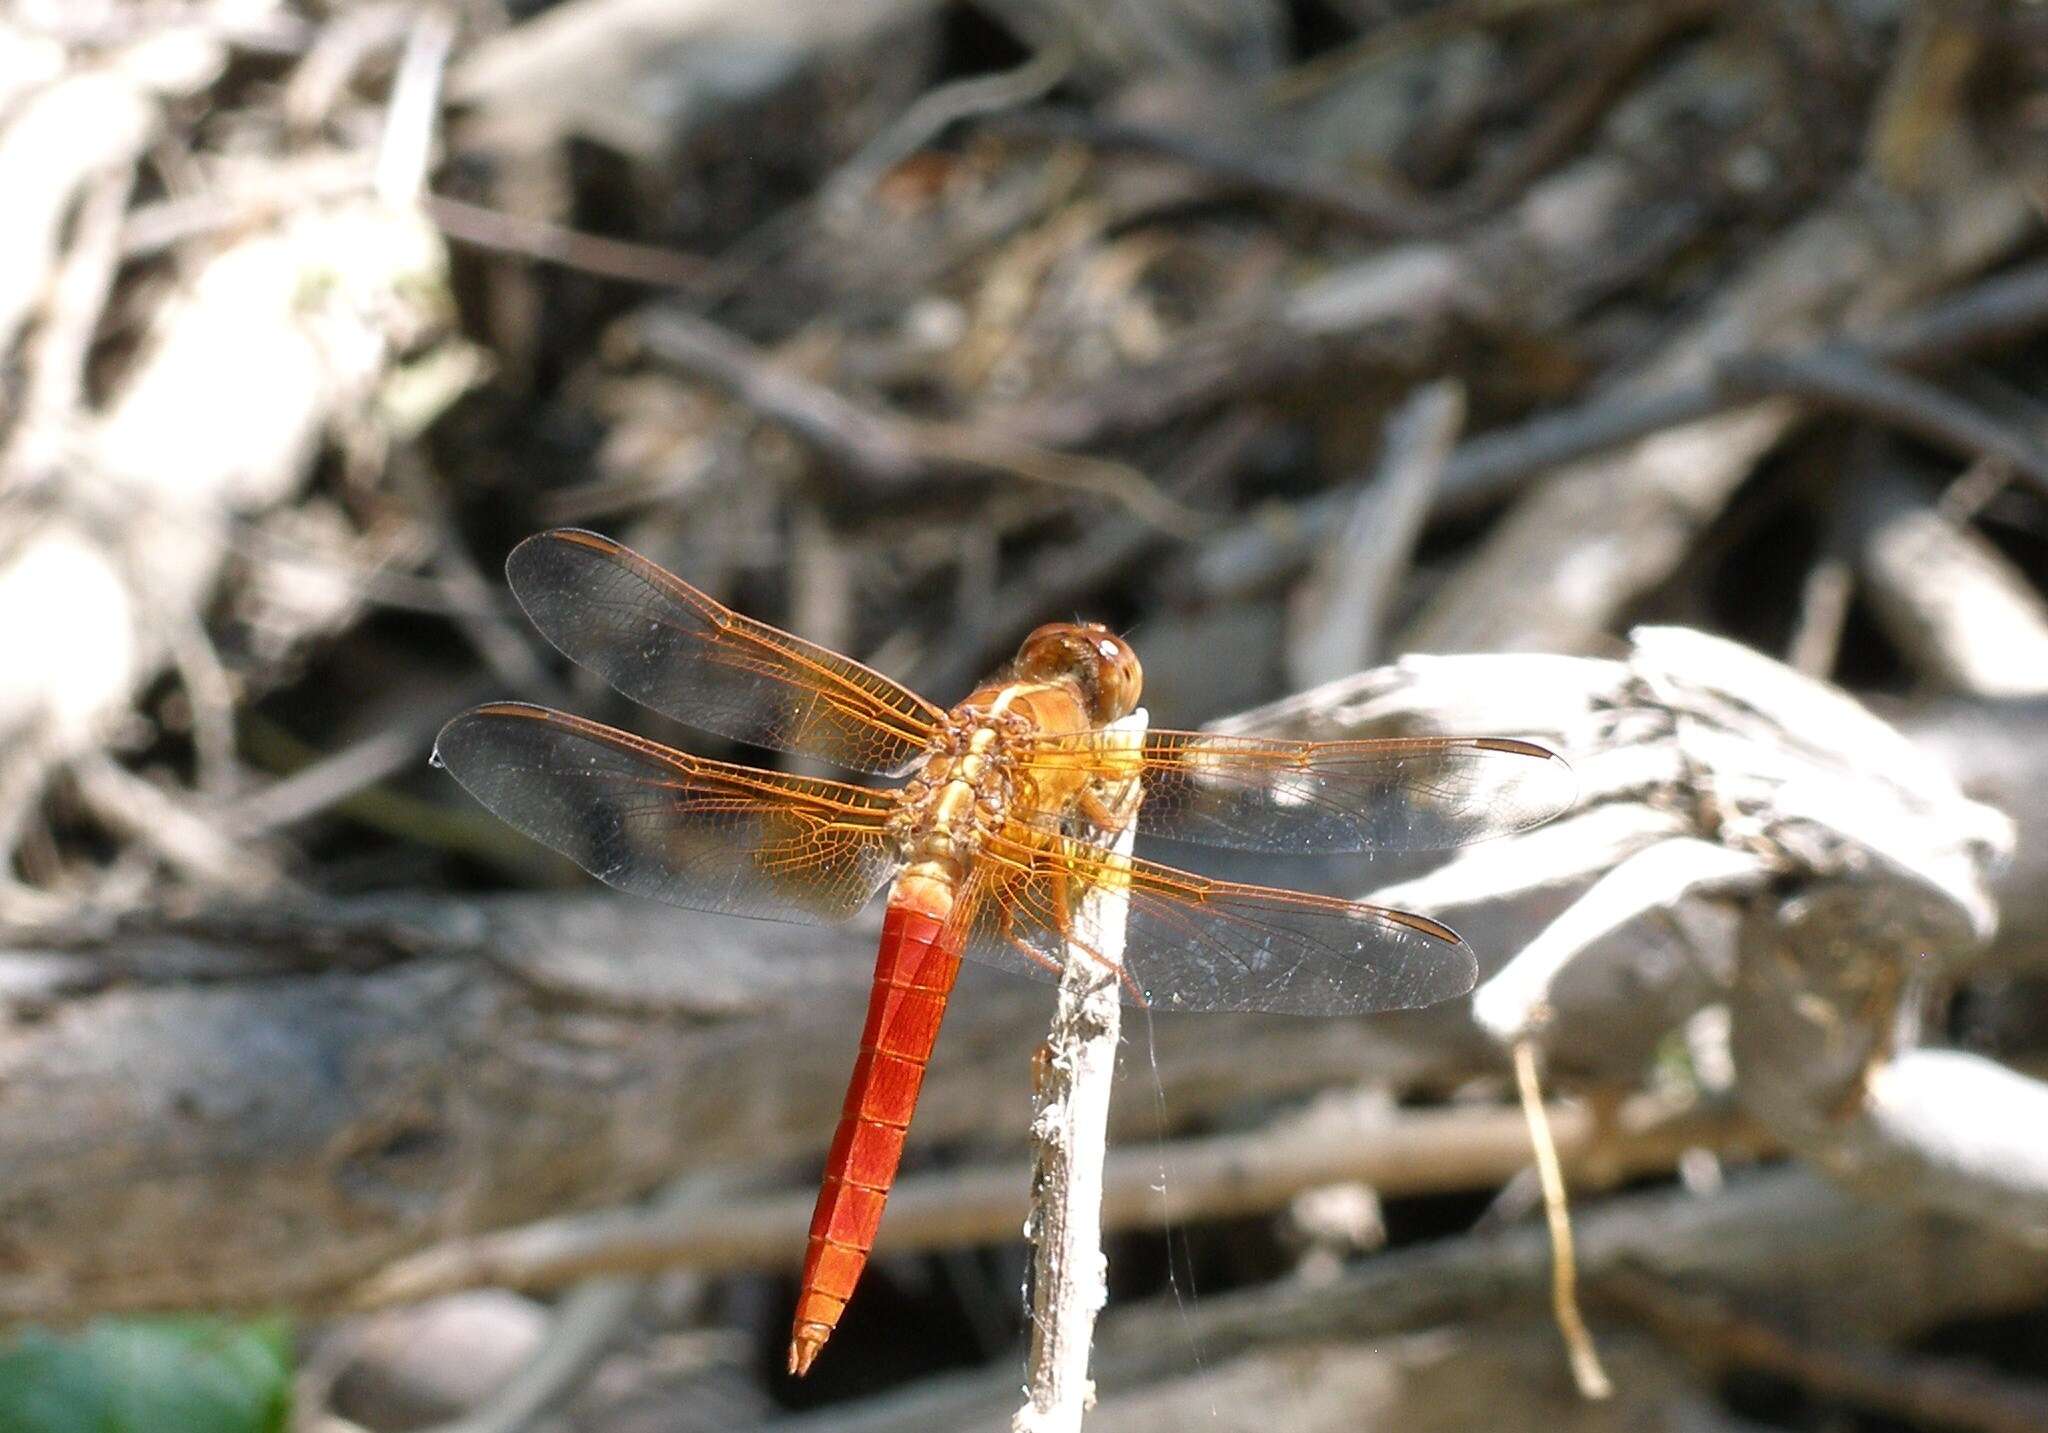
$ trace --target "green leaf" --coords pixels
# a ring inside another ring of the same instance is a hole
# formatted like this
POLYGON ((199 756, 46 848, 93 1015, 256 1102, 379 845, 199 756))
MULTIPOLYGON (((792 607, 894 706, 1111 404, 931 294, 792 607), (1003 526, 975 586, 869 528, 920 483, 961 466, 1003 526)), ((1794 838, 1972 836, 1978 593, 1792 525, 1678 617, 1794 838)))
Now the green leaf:
POLYGON ((73 1337, 30 1331, 0 1346, 0 1429, 8 1433, 285 1433, 290 1415, 290 1338, 282 1321, 234 1322, 204 1318, 101 1320, 73 1337))

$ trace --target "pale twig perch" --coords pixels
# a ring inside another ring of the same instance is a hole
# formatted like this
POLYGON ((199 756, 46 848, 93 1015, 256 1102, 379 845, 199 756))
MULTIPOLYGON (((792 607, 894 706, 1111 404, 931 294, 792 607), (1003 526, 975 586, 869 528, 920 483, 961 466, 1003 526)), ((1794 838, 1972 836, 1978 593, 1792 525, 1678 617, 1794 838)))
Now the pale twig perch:
POLYGON ((1541 1094, 1534 1042, 1524 1039, 1513 1046, 1514 1067, 1543 1193, 1552 1253, 1552 1305, 1554 1318, 1566 1345, 1574 1380, 1583 1398, 1601 1401, 1612 1396, 1613 1386, 1605 1372, 1578 1303, 1575 1247, 1570 1223, 1563 1174, 1541 1094))
MULTIPOLYGON (((1084 892, 1073 915, 1069 948, 1037 1086, 1032 1135, 1036 1148, 1033 1205, 1026 1227, 1033 1249, 1030 1307, 1032 1326, 1026 1401, 1012 1420, 1013 1433, 1074 1433, 1095 1398, 1088 1370, 1096 1317, 1106 1300, 1106 1261, 1101 1249, 1101 1220, 1109 1102, 1120 1034, 1121 968, 1129 903, 1128 889, 1103 885, 1084 892)), ((1118 855, 1128 859, 1133 848, 1135 807, 1125 806, 1121 831, 1099 833, 1118 855)), ((1147 727, 1142 709, 1110 727, 1137 744, 1147 727)))

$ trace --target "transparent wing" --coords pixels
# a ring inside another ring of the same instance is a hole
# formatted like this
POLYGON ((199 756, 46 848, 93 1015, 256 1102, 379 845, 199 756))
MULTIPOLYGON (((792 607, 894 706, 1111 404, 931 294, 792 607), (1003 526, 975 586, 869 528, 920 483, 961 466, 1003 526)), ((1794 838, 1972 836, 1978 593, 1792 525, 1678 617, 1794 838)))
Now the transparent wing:
POLYGON ((830 923, 853 917, 900 865, 886 822, 897 804, 891 793, 696 758, 602 725, 537 706, 503 703, 479 707, 452 720, 440 732, 434 758, 491 812, 616 888, 681 907, 806 923, 830 923))
POLYGON ((563 528, 531 537, 516 547, 507 560, 508 581, 524 610, 552 644, 638 703, 707 731, 771 749, 813 755, 847 769, 894 775, 915 765, 943 712, 898 683, 848 658, 731 610, 641 556, 598 534, 563 528))
POLYGON ((1120 973, 1105 964, 1104 975, 1118 979, 1129 1003, 1164 1009, 1334 1015, 1424 1006, 1467 993, 1476 981, 1476 960, 1456 932, 1425 917, 1362 903, 1204 878, 1138 859, 1126 862, 1099 848, 1012 821, 980 851, 964 924, 967 955, 1004 968, 1056 979, 1067 957, 1072 902, 1086 886, 1128 884, 1128 923, 1120 973))
POLYGON ((1126 737, 1104 732, 1037 738, 1021 747, 1019 760, 1041 771, 1082 771, 1107 779, 1139 775, 1144 793, 1137 820, 1140 833, 1204 845, 1292 854, 1448 848, 1495 837, 1543 823, 1570 807, 1576 790, 1571 769, 1561 758, 1535 744, 1502 738, 1427 738, 1315 743, 1154 729, 1133 752, 1126 737))

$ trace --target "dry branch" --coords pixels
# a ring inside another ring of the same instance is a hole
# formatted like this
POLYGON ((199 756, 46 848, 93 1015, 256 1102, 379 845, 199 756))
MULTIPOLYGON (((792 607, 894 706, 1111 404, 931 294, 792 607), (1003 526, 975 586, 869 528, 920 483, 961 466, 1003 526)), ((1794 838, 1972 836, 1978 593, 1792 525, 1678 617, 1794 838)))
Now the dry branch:
POLYGON ((1837 408, 1904 431, 1966 458, 1995 462, 2037 488, 2048 491, 2048 448, 2021 428, 2001 423, 1969 403, 1923 380, 1885 368, 1850 350, 1822 351, 1796 355, 1754 355, 1720 365, 1721 380, 1735 391, 1794 396, 1817 406, 1837 408))
POLYGON ((1950 690, 1995 700, 2048 696, 2048 601, 2020 568, 1975 530, 1935 509, 1900 478, 1883 472, 1868 475, 1854 503, 1859 570, 1880 621, 1914 667, 1950 690))
MULTIPOLYGON (((1205 1420, 1217 1389, 1212 1372, 1238 1367, 1241 1357, 1293 1363, 1303 1376, 1266 1385, 1268 1395, 1302 1402, 1230 1404, 1271 1424, 1275 1407, 1320 1407, 1306 1400, 1327 1352, 1415 1340, 1414 1356, 1437 1377, 1351 1385, 1343 1410, 1299 1425, 1306 1431, 1356 1428, 1360 1407, 1378 1410, 1397 1427, 1610 1428, 1666 1416, 1672 1387, 1664 1378, 1643 1379, 1645 1367, 1611 1314, 1598 1321, 1605 1351, 1615 1361, 1616 1399, 1585 1406, 1561 1375, 1544 1306, 1549 1288, 1549 1252, 1541 1227, 1524 1227, 1493 1237, 1463 1236, 1366 1259, 1326 1284, 1301 1279, 1203 1299, 1180 1308, 1156 1302, 1109 1313, 1098 1338, 1097 1377, 1113 1393, 1095 1419, 1099 1426, 1149 1427, 1146 1411, 1163 1409, 1167 1427, 1205 1420), (1502 1369, 1486 1356, 1505 1339, 1519 1350, 1502 1369)), ((1673 1191, 1620 1197, 1584 1212, 1579 1221, 1580 1271, 1592 1283, 1624 1269, 1769 1308, 1790 1326, 1877 1344, 1910 1337, 1965 1311, 2024 1308, 2048 1290, 2048 1254, 1985 1231, 1854 1199, 1802 1171, 1781 1170, 1739 1179, 1711 1198, 1673 1191)), ((999 1419, 1015 1394, 1007 1373, 976 1371, 787 1424, 789 1433, 882 1433, 923 1428, 984 1426, 999 1419)))
MULTIPOLYGON (((1587 461, 1557 472, 1489 538, 1458 581, 1420 616, 1402 640, 1410 650, 1459 651, 1584 648, 1606 630, 1626 601, 1667 575, 1759 459, 1787 436, 1802 415, 1796 403, 1775 399, 1656 432, 1610 458, 1587 461), (1582 553, 1580 561, 1558 563, 1565 549, 1582 553)), ((1627 382, 1631 396, 1686 390, 1722 358, 1840 330, 1853 334, 1995 261, 2039 231, 2024 176, 1963 172, 1938 204, 1918 205, 1857 185, 1783 236, 1627 382)))
POLYGON ((2005 1378, 1959 1361, 1903 1353, 1826 1336, 1803 1338, 1713 1301, 1687 1296, 1657 1282, 1623 1272, 1603 1280, 1602 1294, 1633 1316, 1642 1319, 1689 1359, 1718 1371, 1745 1369, 1766 1372, 1792 1381, 1810 1393, 1834 1397, 1874 1411, 1980 1433, 2027 1433, 2048 1424, 2048 1394, 2032 1383, 2005 1378))
POLYGON ((1323 544, 1310 574, 1293 598, 1292 624, 1297 634, 1289 646, 1289 677, 1296 686, 1308 687, 1373 666, 1381 650, 1392 606, 1464 415, 1464 392, 1455 382, 1445 381, 1419 390, 1391 415, 1378 470, 1359 493, 1352 511, 1323 544))
MULTIPOLYGON (((1432 514, 1438 518, 1466 514, 1511 496, 1530 479, 1663 433, 1732 412, 1752 402, 1754 392, 1721 376, 1785 357, 1766 348, 1718 360, 1706 380, 1614 395, 1601 394, 1581 404, 1467 438, 1446 459, 1432 514)), ((1837 332, 1826 343, 1826 349, 1896 366, 1935 367, 2048 327, 2048 266, 2036 261, 1990 278, 1884 323, 1860 343, 1837 332)), ((1218 596, 1254 591, 1303 564, 1335 528, 1357 495, 1344 488, 1302 502, 1288 524, 1233 528, 1209 540, 1191 563, 1194 586, 1218 596)), ((1423 262, 1425 276, 1409 274, 1403 302, 1413 306, 1443 286, 1459 287, 1466 275, 1439 262, 1423 262)))
MULTIPOLYGON (((13 638, 0 691, 0 743, 8 752, 0 863, 9 906, 48 904, 47 893, 14 887, 17 848, 52 772, 72 763, 87 805, 128 846, 135 871, 161 866, 199 887, 252 887, 269 864, 260 852, 230 851, 178 791, 156 789, 109 764, 102 750, 161 670, 175 668, 189 709, 199 788, 216 795, 232 783, 235 685, 203 625, 242 519, 283 508, 299 497, 332 431, 368 432, 374 399, 399 353, 444 320, 442 252, 416 213, 368 199, 358 164, 353 191, 333 190, 194 239, 155 285, 131 292, 122 263, 134 249, 125 223, 145 145, 178 172, 169 187, 266 167, 170 156, 188 136, 159 134, 180 101, 203 91, 225 70, 231 35, 195 11, 184 23, 124 24, 136 16, 108 14, 105 34, 81 33, 63 56, 66 73, 29 89, 0 115, 0 183, 13 202, 0 251, 0 351, 33 321, 21 404, 0 447, 0 484, 13 518, 0 562, 0 626, 13 638), (104 341, 118 328, 118 362, 100 363, 104 341)), ((436 120, 430 93, 405 136, 422 156, 436 120)), ((346 595, 307 628, 351 608, 346 595)))
POLYGON ((1529 893, 1573 898, 1474 998, 1474 1019, 1507 1044, 1539 1031, 1555 1053, 1616 1074, 1646 1052, 1612 1034, 1619 1021, 1669 1030, 1705 1004, 1728 1001, 1739 1099, 1772 1131, 1829 1170, 1879 1194, 2035 1231, 2048 1211, 2048 1178, 2034 1134, 2048 1094, 2039 1083, 1975 1056, 1916 1048, 1897 1023, 1931 984, 1960 977, 1998 926, 1990 882, 2012 848, 2010 820, 1965 798, 1931 760, 1844 695, 1735 645, 1677 629, 1639 629, 1626 663, 1529 657, 1501 696, 1468 679, 1506 659, 1413 658, 1392 669, 1331 685, 1251 717, 1263 728, 1328 738, 1414 729, 1519 730, 1571 754, 1582 781, 1580 811, 1560 828, 1460 855, 1432 874, 1381 889, 1378 900, 1447 913, 1529 893), (1601 806, 1620 807, 1624 845, 1582 841, 1550 858, 1560 831, 1593 821, 1601 806), (1676 930, 1687 948, 1674 960, 1648 932, 1676 930))
MULTIPOLYGON (((1120 1038, 1124 946, 1129 912, 1129 888, 1106 885, 1083 893, 1075 912, 1052 1023, 1036 1069, 1034 1096, 1032 1210, 1024 1228, 1033 1249, 1030 1304, 1031 1326, 1025 1402, 1011 1420, 1014 1433, 1077 1433, 1096 1396, 1088 1374, 1096 1317, 1108 1298, 1107 1261, 1101 1246, 1109 1111, 1120 1038)), ((1137 792, 1133 784, 1111 809, 1125 821, 1121 830, 1092 832, 1127 864, 1134 848, 1137 792)), ((1110 728, 1138 748, 1148 724, 1142 707, 1110 728)))
MULTIPOLYGON (((623 1200, 684 1169, 774 1172, 814 1156, 831 1124, 865 999, 864 929, 836 935, 799 927, 743 925, 598 894, 467 902, 412 897, 218 915, 186 926, 141 925, 52 945, 16 938, 4 961, 8 1039, 0 1045, 0 1139, 12 1171, 0 1198, 12 1271, 0 1278, 0 1318, 61 1321, 115 1309, 319 1305, 391 1261, 440 1239, 623 1200)), ((1252 1017, 1157 1018, 1160 1070, 1169 1110, 1188 1116, 1221 1103, 1338 1083, 1448 1080, 1482 1053, 1452 1013, 1280 1026, 1252 1017)), ((968 970, 920 1103, 918 1141, 972 1140, 1028 1125, 1027 1056, 1044 1029, 1045 988, 968 970)))
MULTIPOLYGON (((1102 1224, 1107 1231, 1178 1225, 1278 1210, 1304 1191, 1351 1183, 1365 1184, 1387 1198, 1503 1185, 1530 1165, 1526 1124, 1512 1109, 1488 1106, 1291 1122, 1273 1131, 1112 1149, 1103 1174, 1102 1224)), ((569 1217, 433 1245, 386 1268, 348 1296, 353 1307, 383 1307, 486 1285, 545 1291, 593 1276, 646 1273, 672 1266, 710 1271, 785 1267, 800 1248, 814 1195, 793 1191, 682 1210, 609 1211, 569 1217)), ((1605 1121, 1583 1104, 1556 1104, 1549 1115, 1564 1170, 1577 1188, 1597 1190, 1672 1168, 1686 1149, 1708 1149, 1738 1161, 1768 1155, 1772 1146, 1743 1118, 1710 1111, 1676 1111, 1648 1099, 1605 1121)), ((1029 1168, 1020 1164, 906 1176, 894 1187, 886 1253, 1000 1242, 1014 1236, 1028 1210, 1029 1168)))

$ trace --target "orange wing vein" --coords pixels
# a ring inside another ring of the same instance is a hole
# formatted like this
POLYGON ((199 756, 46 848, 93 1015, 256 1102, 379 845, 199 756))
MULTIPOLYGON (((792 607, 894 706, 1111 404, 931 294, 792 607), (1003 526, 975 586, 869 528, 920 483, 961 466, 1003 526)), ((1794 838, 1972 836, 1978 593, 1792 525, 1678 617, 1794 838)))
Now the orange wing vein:
POLYGON ((813 755, 850 770, 896 775, 918 762, 943 712, 908 689, 856 661, 730 610, 649 560, 600 535, 576 529, 562 529, 529 537, 507 558, 507 578, 522 607, 550 643, 642 705, 718 735, 783 751, 813 755))
POLYGON ((1141 777, 1144 795, 1137 819, 1140 834, 1219 847, 1298 854, 1377 850, 1434 850, 1462 845, 1537 826, 1570 807, 1576 790, 1571 769, 1560 757, 1535 744, 1500 738, 1418 738, 1317 743, 1153 729, 1133 753, 1116 734, 1099 732, 1037 739, 1023 746, 1020 759, 1030 768, 1141 777))
POLYGON ((1129 883, 1129 918, 1121 973, 1105 969, 1105 976, 1119 979, 1128 1002, 1166 1010, 1248 1011, 1324 1015, 1419 1007, 1461 995, 1474 986, 1477 965, 1470 949, 1453 930, 1425 917, 1358 902, 1211 879, 1135 858, 1126 863, 1105 850, 1013 820, 981 850, 956 922, 966 928, 966 954, 983 962, 1045 978, 1056 978, 1066 958, 1069 903, 1084 885, 1129 883))
POLYGON ((896 871, 901 861, 886 825, 897 804, 892 793, 701 759, 568 714, 526 704, 498 703, 476 708, 448 722, 437 739, 435 759, 491 812, 615 888, 688 908, 806 923, 831 923, 852 917, 896 871))

